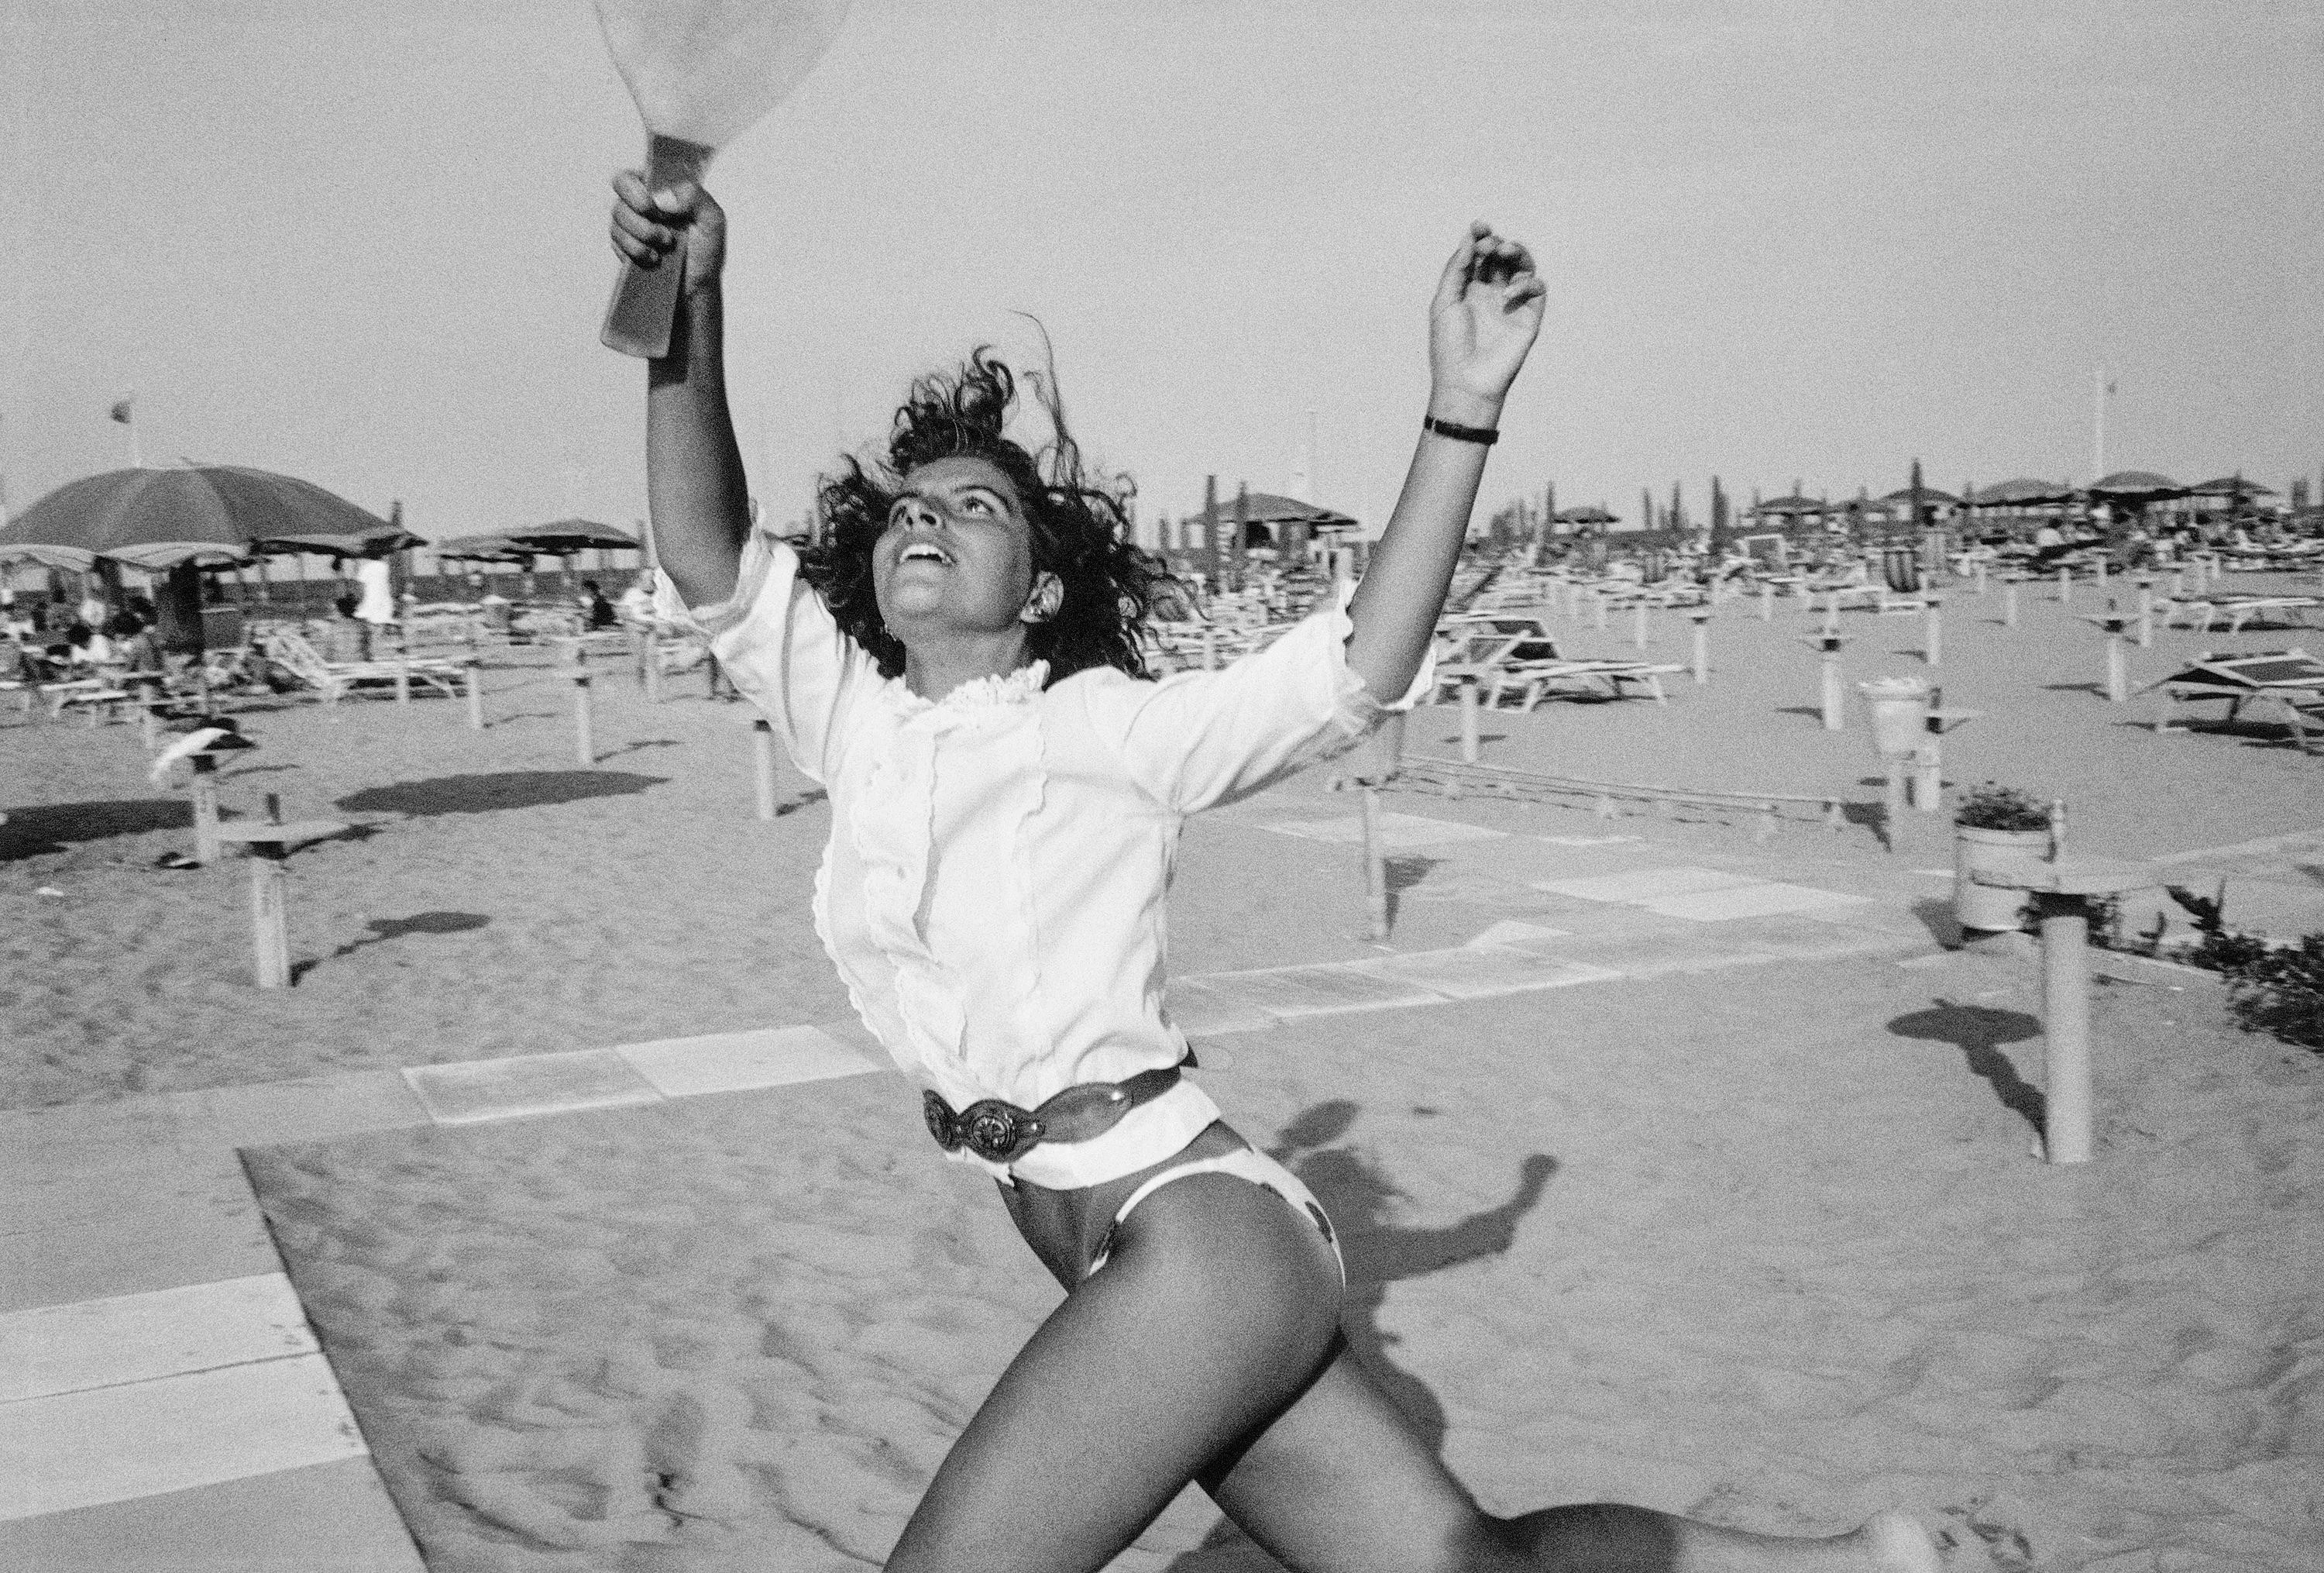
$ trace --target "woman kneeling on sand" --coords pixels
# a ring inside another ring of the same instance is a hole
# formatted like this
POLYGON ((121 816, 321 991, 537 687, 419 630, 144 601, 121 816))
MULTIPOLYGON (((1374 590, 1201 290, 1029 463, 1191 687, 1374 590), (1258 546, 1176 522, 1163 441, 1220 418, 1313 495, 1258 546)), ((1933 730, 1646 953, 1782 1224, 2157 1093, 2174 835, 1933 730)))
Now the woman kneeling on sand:
POLYGON ((1084 472, 1052 386, 1034 382, 1054 431, 1037 455, 1002 435, 1016 393, 1010 370, 981 351, 954 377, 923 379, 896 416, 884 466, 825 486, 826 541, 800 551, 753 529, 722 376, 724 214, 693 185, 654 194, 629 172, 616 178, 613 239, 622 255, 650 267, 685 237, 685 293, 669 355, 649 367, 649 496, 660 563, 737 686, 769 716, 801 771, 828 790, 834 827, 815 893, 816 926, 864 1018, 923 1090, 927 1124, 947 1154, 991 1172, 1019 1231, 1067 1293, 996 1384, 937 1473, 888 1562, 890 1569, 1054 1573, 1103 1568, 1193 1479, 1254 1540, 1291 1568, 1935 1568, 1926 1537, 1895 1513, 1829 1541, 1766 1538, 1630 1506, 1556 1506, 1504 1521, 1484 1514, 1351 1356, 1337 1325, 1344 1279, 1330 1220, 1304 1185, 1232 1130, 1192 1078, 1185 1039, 1163 1012, 1163 902, 1184 817, 1252 793, 1357 737, 1426 689, 1425 659, 1504 398, 1541 326, 1544 291, 1525 248, 1477 224, 1451 257, 1431 306, 1431 394, 1407 481, 1360 588, 1263 651, 1222 670, 1148 680, 1138 636, 1159 570, 1129 541, 1118 493, 1084 472))

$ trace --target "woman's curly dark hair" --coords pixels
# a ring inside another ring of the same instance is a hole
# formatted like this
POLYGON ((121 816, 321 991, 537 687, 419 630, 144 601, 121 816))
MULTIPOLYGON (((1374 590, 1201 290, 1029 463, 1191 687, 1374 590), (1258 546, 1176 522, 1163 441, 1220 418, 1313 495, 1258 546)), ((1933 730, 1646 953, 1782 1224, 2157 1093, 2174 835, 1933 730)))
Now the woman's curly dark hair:
POLYGON ((1048 662, 1050 684, 1090 667, 1111 666, 1138 678, 1148 675, 1139 636, 1158 588, 1170 578, 1161 563, 1132 542, 1126 506, 1135 489, 1126 479, 1089 471, 1067 430, 1053 381, 1031 372, 1025 378, 1047 414, 1055 437, 1036 454, 1002 434, 1017 394, 1017 377, 989 347, 980 347, 954 375, 933 375, 916 380, 894 419, 884 462, 869 470, 850 454, 844 473, 822 484, 818 495, 825 528, 822 541, 799 546, 803 575, 820 595, 843 631, 873 656, 882 674, 892 679, 905 671, 905 647, 885 627, 873 592, 872 555, 907 474, 921 465, 949 457, 973 457, 991 462, 1010 480, 1028 514, 1034 569, 1058 576, 1064 594, 1054 615, 1026 629, 1031 655, 1048 662))

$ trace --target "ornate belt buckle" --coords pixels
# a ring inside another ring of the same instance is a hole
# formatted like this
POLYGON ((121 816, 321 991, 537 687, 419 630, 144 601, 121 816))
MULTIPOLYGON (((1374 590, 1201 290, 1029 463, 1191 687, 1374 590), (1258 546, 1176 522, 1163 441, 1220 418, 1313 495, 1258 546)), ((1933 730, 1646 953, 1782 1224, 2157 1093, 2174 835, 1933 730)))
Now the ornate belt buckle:
POLYGON ((1044 1123, 1029 1112, 1000 1099, 982 1099, 957 1114, 932 1089, 924 1091, 924 1117, 932 1136, 947 1152, 964 1146, 990 1162, 1010 1162, 1043 1139, 1044 1123))
POLYGON ((1028 1112, 1000 1099, 984 1099, 970 1106, 959 1115, 957 1127, 964 1143, 981 1157, 994 1162, 1010 1162, 1039 1142, 1045 1130, 1042 1122, 1028 1112))

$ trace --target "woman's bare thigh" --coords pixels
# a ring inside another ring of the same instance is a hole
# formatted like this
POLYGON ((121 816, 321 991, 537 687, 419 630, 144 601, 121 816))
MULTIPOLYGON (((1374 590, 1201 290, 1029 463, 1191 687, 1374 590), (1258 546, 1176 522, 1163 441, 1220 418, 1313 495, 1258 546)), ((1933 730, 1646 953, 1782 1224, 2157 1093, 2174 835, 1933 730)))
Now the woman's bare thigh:
POLYGON ((1099 1568, 1118 1554, 1205 1465, 1281 1411, 1306 1387, 1334 1346, 1340 1289, 1336 1262, 1313 1224, 1274 1194, 1239 1178, 1213 1173, 1191 1177, 1157 1190, 1123 1224, 1106 1267, 1074 1286, 1006 1371, 939 1470, 889 1562, 890 1572, 1099 1568))

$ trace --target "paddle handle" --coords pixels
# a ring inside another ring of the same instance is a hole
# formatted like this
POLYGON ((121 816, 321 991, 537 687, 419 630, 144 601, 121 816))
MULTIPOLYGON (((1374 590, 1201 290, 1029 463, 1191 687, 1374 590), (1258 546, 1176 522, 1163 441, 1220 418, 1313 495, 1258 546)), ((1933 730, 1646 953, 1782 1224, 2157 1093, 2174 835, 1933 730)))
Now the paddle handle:
MULTIPOLYGON (((601 343, 625 355, 650 359, 663 358, 669 352, 673 321, 683 284, 686 251, 682 235, 678 245, 657 266, 646 268, 623 261, 601 329, 601 343)), ((646 177, 650 189, 659 190, 684 180, 700 179, 715 150, 690 141, 650 134, 646 177)))

